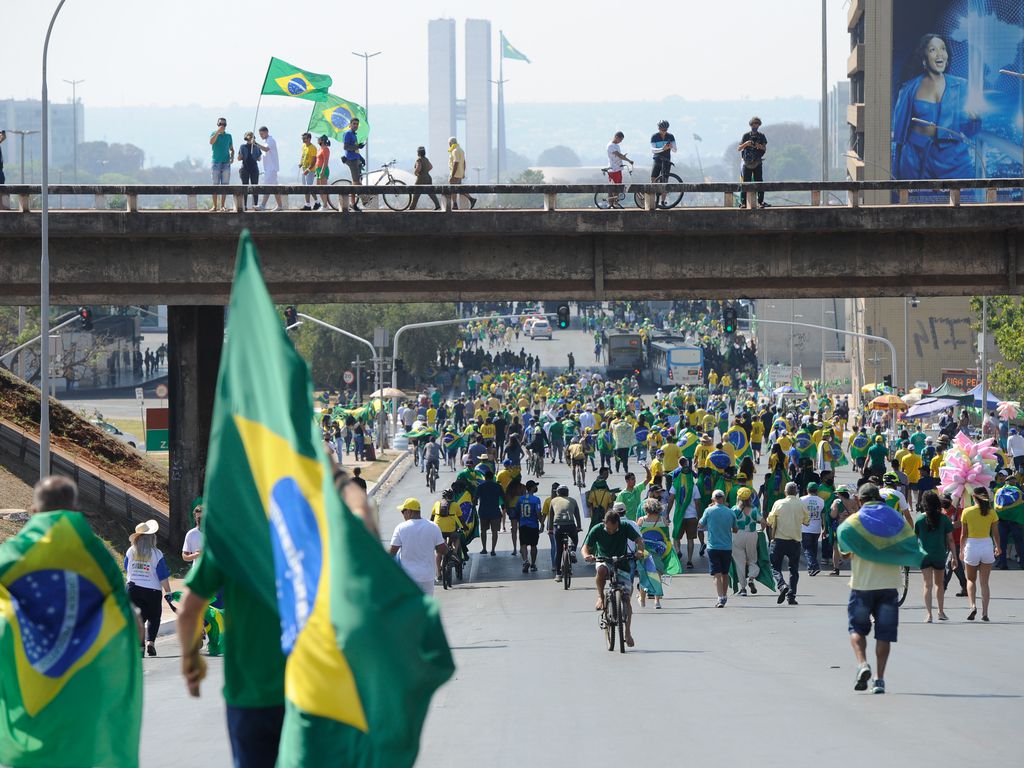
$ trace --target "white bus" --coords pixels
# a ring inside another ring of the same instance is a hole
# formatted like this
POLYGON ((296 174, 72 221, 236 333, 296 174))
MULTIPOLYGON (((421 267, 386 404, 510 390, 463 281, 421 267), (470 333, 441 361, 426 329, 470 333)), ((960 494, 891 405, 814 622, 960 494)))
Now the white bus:
POLYGON ((674 386, 678 385, 697 386, 703 384, 704 374, 703 370, 704 364, 702 348, 687 346, 680 346, 676 341, 655 341, 650 344, 648 356, 648 367, 652 383, 658 386, 674 386))

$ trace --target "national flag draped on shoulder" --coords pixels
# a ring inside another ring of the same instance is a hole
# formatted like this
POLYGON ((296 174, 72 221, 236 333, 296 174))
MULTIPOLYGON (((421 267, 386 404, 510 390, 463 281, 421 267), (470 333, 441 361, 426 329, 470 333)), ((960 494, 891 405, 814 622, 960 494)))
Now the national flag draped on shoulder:
POLYGON ((35 514, 20 532, 0 546, 0 764, 19 767, 92 766, 103 768, 137 768, 142 710, 142 674, 136 620, 119 567, 80 513, 61 511, 35 514))
POLYGON ((277 58, 271 58, 261 93, 263 95, 276 95, 316 101, 325 97, 333 81, 330 76, 310 72, 299 68, 277 58))
POLYGON ((510 44, 502 31, 500 35, 502 54, 501 54, 503 58, 511 60, 519 60, 531 63, 527 57, 517 49, 510 44))
POLYGON ((317 765, 340 765, 369 768, 413 766, 422 725, 433 692, 452 675, 454 667, 435 601, 423 594, 340 499, 313 417, 312 388, 308 368, 288 339, 262 277, 256 249, 246 229, 240 239, 224 351, 219 372, 207 471, 205 532, 207 549, 226 567, 229 548, 238 580, 261 579, 250 586, 255 593, 274 593, 281 626, 281 645, 286 657, 285 682, 286 714, 280 742, 278 768, 317 765), (252 560, 268 540, 274 558, 270 569, 251 569, 252 560), (218 508, 216 497, 231 500, 218 508))
POLYGON ((352 119, 359 119, 360 124, 356 134, 360 143, 366 142, 370 129, 365 110, 362 106, 352 101, 346 100, 332 94, 320 94, 311 114, 307 130, 314 135, 323 134, 339 140, 348 129, 352 119))

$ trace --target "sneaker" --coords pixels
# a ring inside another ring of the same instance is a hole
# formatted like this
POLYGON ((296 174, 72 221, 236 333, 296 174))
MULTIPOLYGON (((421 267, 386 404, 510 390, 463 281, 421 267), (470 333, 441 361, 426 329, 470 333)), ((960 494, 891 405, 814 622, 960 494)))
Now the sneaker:
POLYGON ((863 663, 858 667, 855 678, 855 685, 854 690, 859 691, 867 690, 868 682, 870 680, 872 672, 869 664, 863 663))
POLYGON ((769 203, 763 202, 759 204, 760 209, 761 208, 767 208, 772 206, 769 203))
POLYGON ((522 564, 522 573, 526 573, 529 572, 530 567, 528 562, 524 561, 522 564))
POLYGON ((815 568, 817 569, 811 569, 808 574, 809 576, 813 577, 819 574, 820 573, 820 569, 815 568))
POLYGON ((535 572, 537 571, 537 567, 535 564, 531 564, 533 565, 530 565, 530 570, 531 572, 535 572))
POLYGON ((744 588, 739 590, 738 595, 744 597, 748 596, 747 590, 744 588))
POLYGON ((313 205, 312 210, 317 211, 315 210, 320 210, 322 206, 320 202, 317 202, 313 205))
POLYGON ((561 574, 557 574, 554 579, 556 583, 560 583, 562 582, 562 578, 561 574))
POLYGON ((300 209, 303 211, 311 211, 312 209, 310 205, 306 204, 300 209))
POLYGON ((755 581, 752 579, 748 579, 748 587, 751 595, 757 594, 757 590, 755 585, 755 581))
POLYGON ((798 605, 798 603, 795 597, 788 597, 787 601, 789 605, 798 605))
POLYGON ((705 556, 706 548, 707 550, 706 544, 701 544, 699 550, 699 556, 703 558, 705 556))
POLYGON ((885 694, 885 684, 884 680, 880 679, 876 679, 873 684, 871 691, 872 694, 885 694))
POLYGON ((470 208, 471 210, 475 208, 475 206, 478 202, 476 198, 470 198, 470 208))
POLYGON ((725 606, 725 602, 723 599, 719 598, 717 602, 715 607, 718 608, 724 608, 725 606))
POLYGON ((264 205, 260 204, 256 206, 255 205, 255 210, 258 211, 263 212, 261 211, 266 211, 266 207, 264 205))
POLYGON ((787 585, 783 585, 780 589, 777 598, 777 604, 781 605, 786 599, 789 593, 789 589, 787 585))

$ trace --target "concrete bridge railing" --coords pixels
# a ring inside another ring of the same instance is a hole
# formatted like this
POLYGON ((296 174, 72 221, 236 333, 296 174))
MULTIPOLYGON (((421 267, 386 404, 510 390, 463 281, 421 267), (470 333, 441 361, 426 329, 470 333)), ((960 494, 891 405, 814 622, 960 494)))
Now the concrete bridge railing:
MULTIPOLYGON (((720 195, 723 207, 735 208, 737 195, 746 195, 747 208, 754 208, 757 193, 799 193, 808 197, 809 205, 813 207, 837 203, 855 208, 864 204, 867 193, 876 193, 871 205, 906 205, 915 203, 912 192, 926 192, 946 196, 947 205, 959 207, 966 191, 981 190, 971 195, 971 203, 990 204, 1007 202, 1005 194, 1001 200, 999 192, 1010 190, 1019 202, 1024 194, 1024 179, 962 179, 964 180, 793 182, 752 182, 659 184, 646 182, 622 184, 528 184, 403 185, 399 187, 382 185, 364 185, 358 189, 359 195, 374 196, 400 193, 437 196, 444 210, 452 211, 451 199, 460 195, 490 195, 503 202, 521 203, 524 195, 543 196, 543 210, 559 210, 559 195, 643 195, 645 210, 656 210, 656 196, 674 193, 720 195)), ((348 196, 357 191, 353 186, 336 184, 325 187, 312 187, 300 184, 258 185, 143 185, 59 184, 49 186, 51 198, 62 196, 92 196, 94 210, 160 212, 168 208, 141 205, 148 198, 185 198, 185 210, 199 210, 199 196, 226 195, 234 198, 236 212, 243 212, 246 194, 321 195, 338 198, 338 211, 348 211, 348 196)), ((18 201, 17 211, 28 213, 39 208, 41 185, 7 185, 1 190, 18 201)), ((502 207, 529 208, 538 206, 514 204, 502 207)), ((786 201, 798 206, 808 205, 800 201, 786 201)))

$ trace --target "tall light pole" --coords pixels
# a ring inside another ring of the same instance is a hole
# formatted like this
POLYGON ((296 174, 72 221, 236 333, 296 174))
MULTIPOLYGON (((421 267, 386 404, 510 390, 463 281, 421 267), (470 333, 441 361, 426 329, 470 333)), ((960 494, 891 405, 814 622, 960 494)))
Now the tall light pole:
POLYGON ((821 181, 828 181, 828 168, 828 100, 827 35, 827 0, 821 0, 821 109, 820 113, 821 127, 821 181))
POLYGON ((50 473, 50 465, 49 372, 50 359, 49 348, 49 313, 50 309, 49 278, 48 184, 49 180, 48 132, 49 128, 48 109, 47 64, 49 42, 55 22, 66 0, 59 0, 46 32, 42 58, 41 121, 42 168, 41 179, 41 250, 40 273, 40 412, 39 467, 40 480, 50 473))
POLYGON ((31 131, 23 130, 11 130, 8 132, 20 136, 20 183, 24 185, 25 181, 24 173, 25 167, 25 136, 34 135, 40 133, 39 131, 35 130, 31 131))
MULTIPOLYGON (((365 52, 361 53, 355 52, 351 52, 356 56, 364 59, 364 106, 367 122, 369 122, 368 74, 369 59, 381 55, 381 50, 373 53, 365 52)), ((367 138, 365 149, 366 157, 366 165, 367 169, 371 168, 370 163, 369 142, 367 138)))
POLYGON ((77 85, 85 82, 85 79, 77 80, 70 80, 64 79, 64 82, 72 85, 73 95, 73 137, 74 135, 73 150, 74 179, 77 184, 78 180, 78 160, 77 156, 78 140, 78 124, 77 117, 78 113, 77 90, 77 85))

